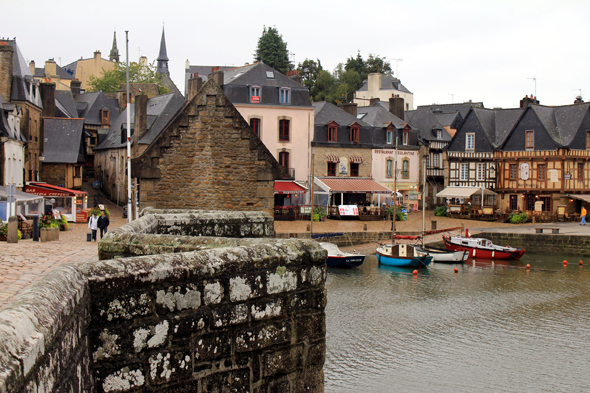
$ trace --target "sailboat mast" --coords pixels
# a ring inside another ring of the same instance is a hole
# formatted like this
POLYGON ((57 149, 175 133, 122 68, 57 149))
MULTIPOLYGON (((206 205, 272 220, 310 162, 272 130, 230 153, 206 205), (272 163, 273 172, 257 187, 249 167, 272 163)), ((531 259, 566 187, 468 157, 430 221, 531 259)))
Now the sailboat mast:
POLYGON ((311 208, 310 217, 310 239, 313 232, 313 195, 314 175, 314 171, 313 167, 314 163, 314 154, 312 154, 311 157, 310 179, 310 204, 311 208))
POLYGON ((398 138, 396 135, 396 148, 395 153, 394 174, 394 198, 393 219, 393 232, 395 235, 396 229, 396 215, 397 193, 397 166, 398 144, 398 138))
POLYGON ((423 165, 422 163, 423 169, 422 190, 422 246, 424 249, 424 243, 425 223, 425 190, 426 184, 425 186, 426 172, 426 161, 424 157, 423 160, 423 165))

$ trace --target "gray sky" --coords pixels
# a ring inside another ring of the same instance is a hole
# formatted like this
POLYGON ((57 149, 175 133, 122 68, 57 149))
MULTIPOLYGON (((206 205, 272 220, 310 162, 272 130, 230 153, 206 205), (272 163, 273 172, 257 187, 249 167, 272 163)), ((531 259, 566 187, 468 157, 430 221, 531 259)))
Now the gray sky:
POLYGON ((136 62, 141 52, 151 62, 157 58, 162 28, 164 21, 171 78, 184 93, 184 69, 187 58, 192 65, 242 65, 253 60, 253 54, 264 26, 277 26, 297 64, 306 58, 320 59, 322 66, 330 71, 360 50, 365 60, 370 53, 389 58, 395 74, 397 58, 398 77, 414 95, 414 105, 474 101, 482 101, 486 107, 516 107, 524 94, 535 94, 535 79, 538 99, 545 105, 570 105, 581 88, 584 101, 590 99, 590 83, 587 71, 590 59, 586 43, 587 23, 590 19, 590 1, 504 0, 390 1, 306 1, 219 0, 199 1, 177 0, 155 1, 80 1, 4 0, 0 37, 15 37, 25 59, 34 60, 38 68, 50 57, 63 66, 81 57, 90 58, 97 49, 108 59, 115 28, 120 52, 125 59, 125 30, 129 30, 129 59, 136 62))

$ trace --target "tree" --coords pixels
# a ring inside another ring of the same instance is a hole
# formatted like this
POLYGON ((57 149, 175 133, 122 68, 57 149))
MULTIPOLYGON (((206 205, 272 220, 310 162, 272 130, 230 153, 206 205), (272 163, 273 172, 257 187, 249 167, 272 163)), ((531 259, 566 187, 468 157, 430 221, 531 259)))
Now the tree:
POLYGON ((352 70, 356 71, 360 75, 361 83, 356 90, 361 87, 363 82, 367 79, 369 73, 388 73, 392 72, 391 65, 385 58, 378 55, 369 54, 368 58, 365 62, 360 54, 359 50, 356 59, 352 57, 348 58, 344 68, 348 71, 352 70))
POLYGON ((305 59, 303 63, 299 63, 298 68, 299 74, 302 78, 302 84, 309 89, 310 95, 313 101, 318 92, 316 85, 316 83, 319 72, 323 70, 321 63, 319 59, 317 59, 317 62, 310 59, 305 59))
POLYGON ((264 26, 262 35, 259 39, 254 58, 257 63, 261 61, 265 64, 284 74, 293 69, 293 66, 289 59, 289 54, 286 43, 275 27, 269 27, 268 29, 264 26))
POLYGON ((392 69, 390 63, 383 57, 376 55, 369 54, 369 56, 365 64, 366 68, 367 76, 369 72, 370 73, 391 73, 392 69))
MULTIPOLYGON (((121 90, 121 85, 126 83, 126 65, 123 63, 117 63, 114 69, 110 70, 103 70, 100 78, 96 78, 92 74, 89 79, 89 91, 115 92, 121 90)), ((154 83, 158 85, 160 95, 169 93, 168 89, 162 85, 161 79, 162 75, 157 73, 154 63, 149 64, 132 62, 129 66, 129 83, 154 83)))

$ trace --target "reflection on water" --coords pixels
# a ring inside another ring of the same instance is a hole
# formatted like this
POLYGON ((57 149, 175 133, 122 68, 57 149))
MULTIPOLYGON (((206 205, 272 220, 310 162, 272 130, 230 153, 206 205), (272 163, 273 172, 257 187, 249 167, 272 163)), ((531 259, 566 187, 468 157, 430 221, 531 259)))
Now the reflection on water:
POLYGON ((349 270, 329 270, 327 284, 328 291, 327 320, 327 351, 325 369, 325 392, 332 392, 573 392, 590 391, 590 259, 586 268, 578 265, 579 257, 526 254, 521 261, 477 261, 462 265, 434 264, 413 276, 412 269, 379 266, 374 255, 368 256, 361 268, 349 270), (570 262, 565 268, 562 262, 565 258, 570 262), (529 272, 525 267, 527 263, 532 266, 529 272))

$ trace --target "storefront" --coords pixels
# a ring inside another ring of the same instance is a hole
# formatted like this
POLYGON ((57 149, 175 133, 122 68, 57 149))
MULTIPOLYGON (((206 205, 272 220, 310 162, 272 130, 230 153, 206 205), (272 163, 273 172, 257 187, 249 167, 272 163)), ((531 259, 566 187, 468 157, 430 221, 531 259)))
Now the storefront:
POLYGON ((274 186, 274 194, 275 206, 298 206, 303 204, 304 195, 308 189, 296 182, 292 181, 275 181, 274 186))
POLYGON ((61 214, 65 216, 68 222, 86 222, 88 213, 87 204, 87 193, 83 191, 68 189, 44 183, 30 183, 25 186, 25 191, 30 194, 38 195, 44 197, 44 208, 42 213, 50 212, 55 209, 61 214))
POLYGON ((488 216, 493 214, 495 209, 497 193, 488 189, 477 187, 460 187, 450 186, 437 193, 436 197, 445 199, 447 208, 451 214, 473 215, 476 210, 479 214, 488 216))
MULTIPOLYGON (((42 214, 43 201, 43 197, 16 190, 16 213, 24 216, 42 214)), ((0 190, 0 220, 6 222, 8 219, 8 206, 6 190, 3 186, 0 190)))

